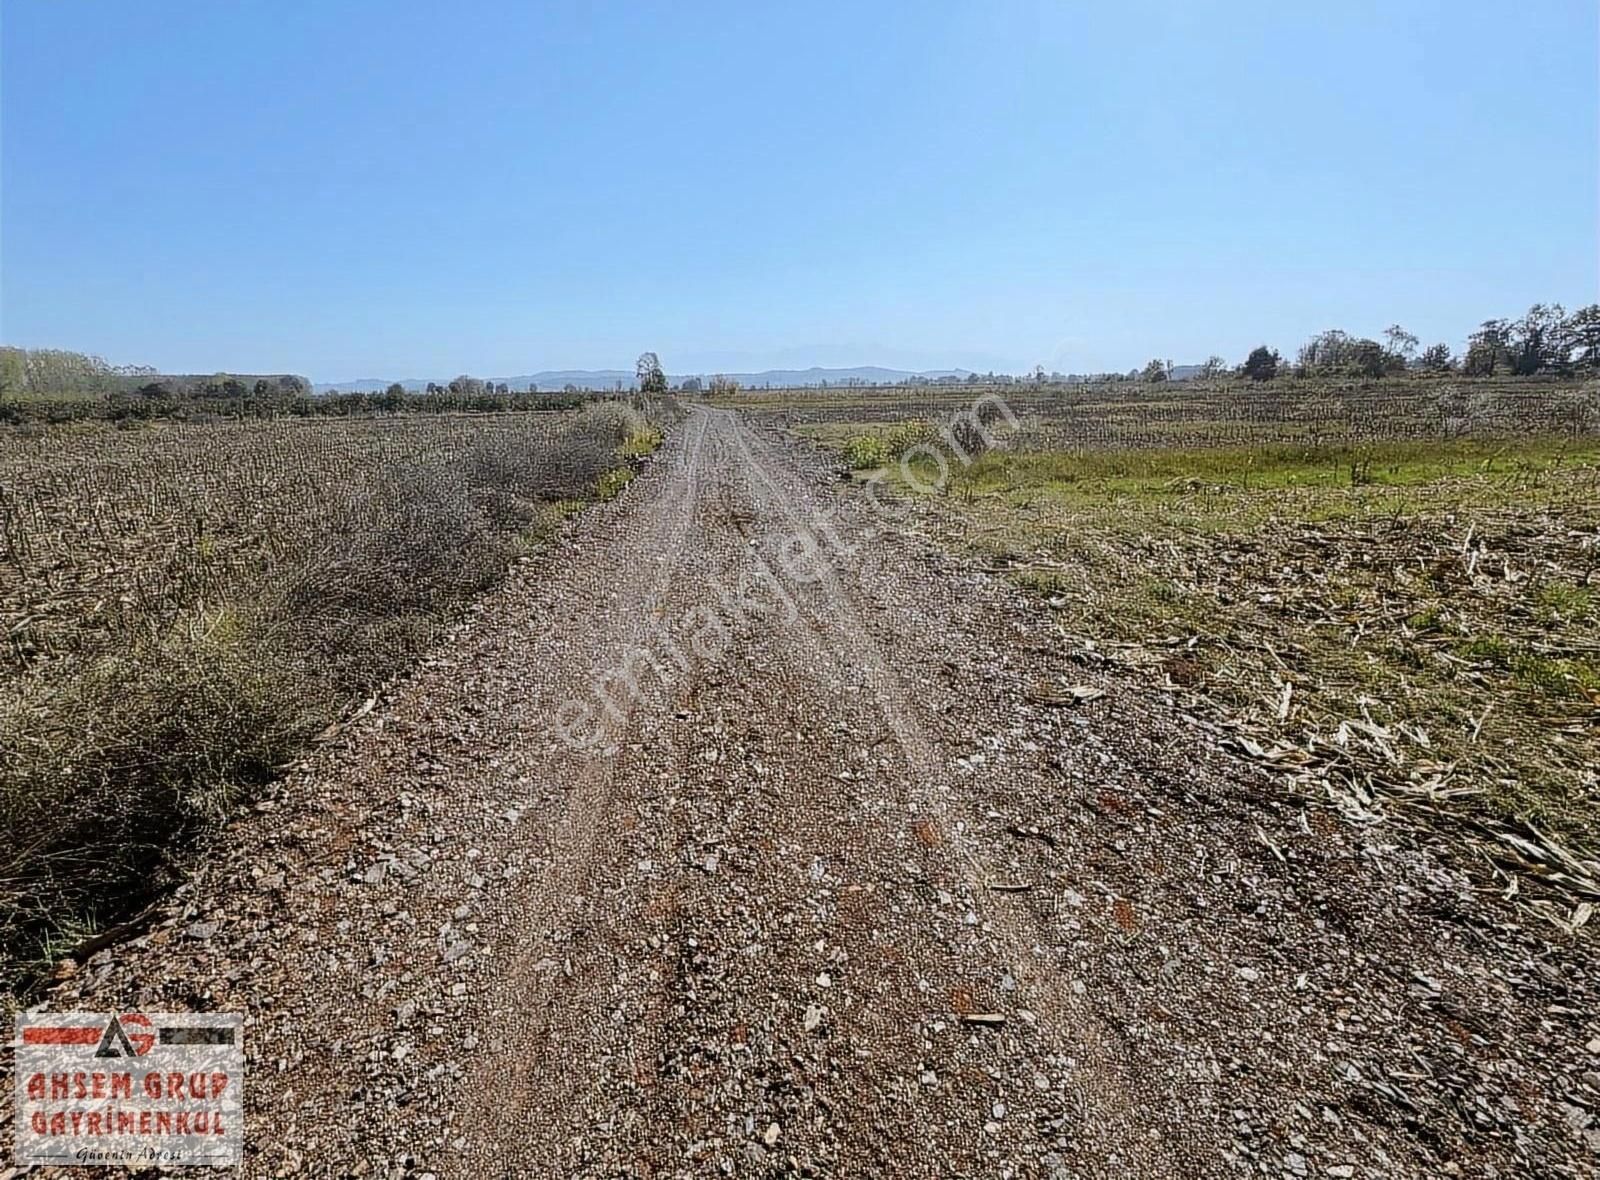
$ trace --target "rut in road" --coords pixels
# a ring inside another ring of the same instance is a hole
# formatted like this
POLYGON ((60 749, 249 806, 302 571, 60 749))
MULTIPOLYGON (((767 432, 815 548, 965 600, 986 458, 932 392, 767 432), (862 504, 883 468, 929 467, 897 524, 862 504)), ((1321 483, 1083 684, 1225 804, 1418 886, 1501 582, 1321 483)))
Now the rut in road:
MULTIPOLYGON (((1373 885, 1380 876, 1420 897, 1455 897, 1460 885, 1435 867, 1367 847, 1298 807, 1265 801, 1222 754, 1112 681, 1092 713, 1038 702, 1037 683, 1091 675, 1065 664, 1035 612, 1002 584, 950 562, 916 536, 915 516, 887 522, 862 496, 833 487, 792 444, 758 433, 735 413, 696 407, 629 492, 578 524, 558 552, 528 565, 378 711, 307 762, 183 892, 173 918, 149 937, 100 957, 56 999, 89 1007, 206 1007, 250 1013, 250 1174, 501 1176, 829 1175, 1160 1176, 1252 1171, 1256 1157, 1367 1161, 1387 1175, 1430 1175, 1462 1130, 1352 1106, 1344 1059, 1407 1050, 1407 1031, 1444 1018, 1407 1000, 1409 970, 1462 980, 1450 1020, 1512 1036, 1526 1020, 1493 1011, 1480 954, 1435 914, 1393 911, 1373 885), (1312 997, 1377 986, 1372 1043, 1333 1049, 1350 1035, 1312 997), (1406 964, 1397 981, 1374 985, 1370 959, 1406 964)), ((1556 1119, 1514 1150, 1560 1142, 1556 1119)))

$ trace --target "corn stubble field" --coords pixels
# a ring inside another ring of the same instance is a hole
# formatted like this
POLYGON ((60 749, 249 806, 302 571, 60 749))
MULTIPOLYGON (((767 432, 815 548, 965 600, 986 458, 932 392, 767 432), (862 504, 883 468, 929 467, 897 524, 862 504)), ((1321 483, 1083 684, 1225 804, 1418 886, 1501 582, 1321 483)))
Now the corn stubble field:
POLYGON ((806 399, 784 394, 746 402, 752 411, 837 450, 860 477, 881 476, 913 503, 919 527, 1037 593, 1058 618, 1063 641, 1084 664, 1122 666, 1294 790, 1332 799, 1354 822, 1397 821, 1425 841, 1448 840, 1484 870, 1483 879, 1571 933, 1586 928, 1600 898, 1600 390, 1595 384, 1415 380, 1281 389, 1241 385, 1118 393, 1089 389, 1000 391, 1016 421, 991 414, 997 449, 958 429, 963 458, 939 441, 942 421, 973 404, 974 390, 921 399, 842 392, 806 399), (907 476, 925 488, 941 482, 928 443, 942 454, 947 476, 939 493, 918 495, 907 476))
POLYGON ((656 445, 668 407, 619 402, 560 412, 178 425, 121 431, 98 426, 0 434, 0 870, 0 982, 16 988, 52 958, 125 920, 173 876, 200 835, 345 712, 437 639, 452 614, 584 502, 616 494, 632 475, 631 463, 656 445))

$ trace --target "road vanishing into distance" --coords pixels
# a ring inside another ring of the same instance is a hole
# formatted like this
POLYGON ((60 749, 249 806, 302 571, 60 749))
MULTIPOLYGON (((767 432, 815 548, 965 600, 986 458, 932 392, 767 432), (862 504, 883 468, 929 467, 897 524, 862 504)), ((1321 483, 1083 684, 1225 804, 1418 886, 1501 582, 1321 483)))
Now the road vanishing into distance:
POLYGON ((1459 872, 1270 783, 1147 682, 1074 653, 1040 603, 933 542, 921 507, 874 498, 801 444, 727 411, 695 406, 621 498, 585 513, 474 608, 445 646, 321 746, 229 830, 153 928, 94 957, 51 998, 53 1008, 242 1011, 247 1015, 247 1175, 426 1177, 580 1176, 1367 1177, 1594 1175, 1596 1136, 1570 1071, 1596 987, 1543 961, 1459 872))

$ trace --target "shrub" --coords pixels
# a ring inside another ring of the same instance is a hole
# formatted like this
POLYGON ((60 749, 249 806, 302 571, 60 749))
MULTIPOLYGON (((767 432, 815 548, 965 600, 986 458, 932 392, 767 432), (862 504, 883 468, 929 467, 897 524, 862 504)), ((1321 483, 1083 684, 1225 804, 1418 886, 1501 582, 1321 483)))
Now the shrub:
POLYGON ((884 440, 876 435, 863 435, 850 439, 845 446, 844 455, 849 468, 857 470, 873 469, 883 466, 889 458, 884 440))
POLYGON ((950 425, 950 436, 955 446, 960 448, 960 452, 969 458, 981 455, 988 449, 988 440, 985 433, 978 423, 967 417, 958 417, 950 425))
POLYGON ((65 919, 104 916, 131 899, 142 899, 169 880, 194 834, 217 822, 240 797, 268 780, 323 717, 297 703, 309 699, 295 674, 276 653, 226 612, 192 615, 162 636, 109 657, 65 680, 37 680, 9 686, 0 708, 0 922, 0 984, 16 985, 28 959, 40 957, 53 929, 65 919))
POLYGON ((881 432, 853 437, 845 444, 844 457, 851 469, 875 469, 898 459, 917 445, 937 441, 938 436, 930 423, 919 420, 910 420, 894 424, 881 432))
POLYGON ((898 459, 914 447, 932 441, 937 437, 931 423, 917 420, 898 423, 890 428, 884 439, 886 457, 891 460, 898 459))

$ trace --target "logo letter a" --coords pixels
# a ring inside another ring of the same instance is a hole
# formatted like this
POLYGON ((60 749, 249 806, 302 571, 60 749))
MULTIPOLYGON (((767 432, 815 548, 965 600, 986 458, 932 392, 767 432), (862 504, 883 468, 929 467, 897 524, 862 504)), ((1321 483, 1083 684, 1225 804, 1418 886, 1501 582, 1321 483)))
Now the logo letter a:
POLYGON ((113 1015, 106 1028, 95 1055, 98 1058, 120 1057, 124 1056, 131 1057, 137 1055, 123 1028, 119 1017, 113 1015))

